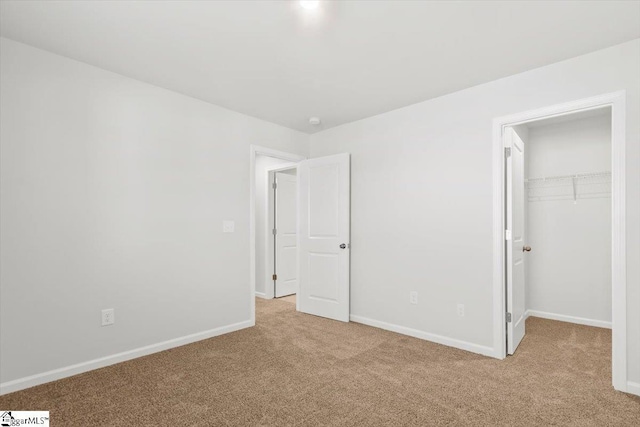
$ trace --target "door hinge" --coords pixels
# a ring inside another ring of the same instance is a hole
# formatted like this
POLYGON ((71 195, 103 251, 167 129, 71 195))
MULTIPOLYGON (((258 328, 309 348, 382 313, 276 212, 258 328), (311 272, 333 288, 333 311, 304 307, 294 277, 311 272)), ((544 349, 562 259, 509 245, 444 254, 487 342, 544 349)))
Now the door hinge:
POLYGON ((272 232, 274 236, 277 235, 277 229, 274 228, 272 231, 272 232))
POLYGON ((511 156, 511 147, 505 147, 505 157, 508 158, 511 156))
POLYGON ((512 234, 511 230, 505 230, 505 240, 508 241, 512 240, 512 234))
POLYGON ((277 279, 277 274, 273 274, 272 276, 272 280, 276 281, 277 279))
POLYGON ((506 315, 506 321, 507 323, 511 323, 512 321, 512 314, 509 312, 507 312, 506 315))
POLYGON ((273 189, 277 189, 277 184, 275 181, 273 184, 272 182, 272 187, 273 189))

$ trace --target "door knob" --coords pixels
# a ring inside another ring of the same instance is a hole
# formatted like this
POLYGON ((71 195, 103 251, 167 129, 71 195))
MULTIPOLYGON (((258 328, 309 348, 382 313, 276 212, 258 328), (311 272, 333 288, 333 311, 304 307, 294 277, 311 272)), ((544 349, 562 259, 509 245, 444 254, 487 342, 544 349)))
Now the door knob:
POLYGON ((339 247, 342 249, 345 249, 347 246, 344 242, 342 245, 341 243, 339 247))
POLYGON ((530 252, 532 248, 529 246, 523 246, 523 252, 530 252))

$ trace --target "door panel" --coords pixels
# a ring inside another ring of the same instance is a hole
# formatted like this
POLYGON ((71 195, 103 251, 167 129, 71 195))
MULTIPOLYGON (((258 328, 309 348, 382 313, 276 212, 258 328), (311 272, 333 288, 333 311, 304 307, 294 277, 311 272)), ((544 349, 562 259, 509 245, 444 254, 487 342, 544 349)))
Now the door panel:
POLYGON ((339 291, 338 287, 339 281, 338 273, 340 268, 339 254, 315 253, 310 252, 308 255, 309 271, 309 298, 319 300, 323 300, 338 303, 339 297, 339 291))
POLYGON ((299 167, 300 261, 300 287, 298 298, 300 311, 337 320, 349 321, 350 208, 350 158, 348 153, 302 161, 299 167))
POLYGON ((275 211, 275 227, 277 231, 275 238, 275 273, 277 277, 275 284, 275 297, 280 297, 297 293, 299 284, 297 275, 298 265, 297 226, 297 176, 276 171, 275 178, 276 182, 275 211))
POLYGON ((338 237, 339 229, 339 210, 338 199, 339 187, 338 183, 339 175, 338 164, 330 164, 325 166, 311 167, 309 170, 309 187, 311 190, 309 194, 309 235, 311 238, 338 237))
POLYGON ((525 254, 524 250, 525 244, 524 198, 525 194, 524 175, 524 156, 525 144, 512 128, 505 128, 505 147, 511 147, 510 155, 506 157, 507 187, 506 195, 507 199, 507 228, 511 233, 511 240, 506 240, 507 258, 507 312, 511 314, 511 321, 507 323, 507 348, 509 354, 513 354, 525 335, 525 254))

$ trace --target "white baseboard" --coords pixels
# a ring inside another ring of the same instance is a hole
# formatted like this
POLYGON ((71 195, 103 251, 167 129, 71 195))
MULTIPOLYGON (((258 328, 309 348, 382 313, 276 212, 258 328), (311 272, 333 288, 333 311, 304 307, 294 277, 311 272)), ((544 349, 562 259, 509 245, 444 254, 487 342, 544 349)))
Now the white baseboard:
POLYGON ((527 310, 525 313, 525 317, 527 318, 531 316, 535 317, 572 323, 603 328, 612 329, 612 323, 606 321, 596 320, 578 317, 559 314, 546 312, 535 310, 527 310))
POLYGON ((426 332, 419 330, 372 319, 356 315, 351 315, 350 318, 351 321, 413 337, 460 349, 490 357, 499 358, 496 353, 493 347, 488 347, 439 335, 426 332))
POLYGON ((255 296, 263 299, 267 299, 267 298, 265 293, 256 291, 255 294, 255 296))
POLYGON ((627 388, 626 392, 630 394, 634 394, 635 395, 640 396, 640 383, 639 383, 628 381, 627 384, 627 388))
POLYGON ((42 373, 2 383, 0 383, 0 395, 6 394, 75 375, 133 359, 195 342, 254 326, 254 322, 248 320, 245 321, 185 336, 150 345, 100 358, 72 365, 42 373))

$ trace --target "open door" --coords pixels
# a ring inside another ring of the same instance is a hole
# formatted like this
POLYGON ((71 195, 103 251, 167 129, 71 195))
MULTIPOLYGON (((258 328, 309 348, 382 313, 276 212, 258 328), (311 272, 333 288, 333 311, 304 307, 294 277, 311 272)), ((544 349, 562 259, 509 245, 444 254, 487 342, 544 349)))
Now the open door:
POLYGON ((507 290, 506 294, 507 298, 507 348, 508 354, 513 354, 525 335, 525 280, 524 259, 525 251, 531 250, 525 244, 525 237, 524 198, 525 194, 524 171, 524 142, 511 127, 507 127, 504 134, 506 169, 506 240, 507 290))
POLYGON ((298 169, 299 197, 299 280, 298 309, 302 312, 347 322, 349 318, 350 222, 350 154, 339 154, 330 156, 306 160, 301 162, 298 169))
POLYGON ((274 266, 275 276, 275 297, 281 297, 297 293, 298 289, 298 283, 297 272, 298 268, 297 227, 297 176, 281 172, 275 172, 275 231, 274 235, 275 241, 275 261, 274 266))

